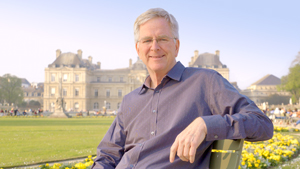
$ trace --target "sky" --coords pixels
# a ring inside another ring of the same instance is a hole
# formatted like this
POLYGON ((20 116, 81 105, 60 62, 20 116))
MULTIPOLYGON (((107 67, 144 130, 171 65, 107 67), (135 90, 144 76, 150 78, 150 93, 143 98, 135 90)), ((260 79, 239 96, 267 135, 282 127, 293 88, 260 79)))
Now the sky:
POLYGON ((258 80, 266 75, 271 74, 279 78, 288 74, 290 65, 300 50, 300 1, 296 0, 200 0, 191 1, 164 0, 141 1, 87 0, 83 1, 75 0, 0 0, 0 77, 8 73, 21 78, 25 78, 30 82, 44 82, 44 69, 56 60, 56 50, 60 49, 63 53, 71 52, 76 54, 78 49, 83 50, 83 59, 93 56, 93 63, 101 62, 101 69, 113 69, 129 67, 129 59, 136 61, 138 56, 135 49, 133 33, 133 25, 137 17, 142 13, 151 8, 162 8, 174 15, 179 24, 180 49, 176 60, 187 66, 196 49, 200 53, 215 53, 216 49, 220 51, 220 61, 229 68, 229 82, 237 82, 240 89, 245 89, 258 80))

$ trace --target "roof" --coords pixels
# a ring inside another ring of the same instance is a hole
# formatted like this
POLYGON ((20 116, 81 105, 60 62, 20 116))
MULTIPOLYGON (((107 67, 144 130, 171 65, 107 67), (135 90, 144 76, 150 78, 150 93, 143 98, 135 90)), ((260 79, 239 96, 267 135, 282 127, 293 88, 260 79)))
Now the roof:
POLYGON ((269 74, 265 76, 259 80, 252 84, 253 85, 277 85, 281 84, 281 80, 277 77, 271 74, 269 74))
POLYGON ((23 84, 27 84, 30 85, 30 84, 26 78, 20 78, 21 80, 22 85, 23 84))
POLYGON ((219 57, 220 56, 213 54, 209 53, 205 52, 207 53, 200 54, 197 58, 193 64, 193 66, 204 66, 217 67, 221 66, 222 68, 223 64, 220 62, 219 57))
POLYGON ((58 65, 79 65, 83 66, 84 64, 80 59, 77 54, 76 54, 69 52, 68 53, 64 53, 60 55, 56 59, 52 64, 53 66, 53 64, 58 65))

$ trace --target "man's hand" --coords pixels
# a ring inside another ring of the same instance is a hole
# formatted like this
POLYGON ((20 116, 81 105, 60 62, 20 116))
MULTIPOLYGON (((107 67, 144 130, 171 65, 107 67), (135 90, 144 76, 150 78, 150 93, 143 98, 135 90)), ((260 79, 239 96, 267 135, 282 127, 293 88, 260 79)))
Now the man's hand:
POLYGON ((174 162, 175 156, 177 151, 177 155, 181 160, 193 163, 195 159, 196 150, 198 147, 203 141, 207 133, 207 130, 206 125, 204 121, 201 117, 198 117, 191 123, 176 137, 175 141, 171 147, 170 152, 170 163, 174 162))

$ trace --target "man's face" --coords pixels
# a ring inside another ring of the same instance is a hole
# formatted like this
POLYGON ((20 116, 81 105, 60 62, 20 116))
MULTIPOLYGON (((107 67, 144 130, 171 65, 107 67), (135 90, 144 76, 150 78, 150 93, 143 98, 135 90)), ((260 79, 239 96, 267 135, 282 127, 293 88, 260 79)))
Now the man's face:
POLYGON ((175 57, 176 59, 179 49, 179 40, 174 41, 174 39, 169 23, 163 18, 157 17, 159 18, 154 18, 146 22, 140 26, 140 32, 139 41, 136 45, 136 49, 138 54, 140 58, 146 66, 150 74, 156 73, 154 74, 166 75, 169 71, 176 63, 175 57), (154 40, 150 43, 145 44, 145 39, 154 40), (155 39, 160 40, 159 44, 155 39), (164 42, 163 40, 168 40, 168 42, 164 42))

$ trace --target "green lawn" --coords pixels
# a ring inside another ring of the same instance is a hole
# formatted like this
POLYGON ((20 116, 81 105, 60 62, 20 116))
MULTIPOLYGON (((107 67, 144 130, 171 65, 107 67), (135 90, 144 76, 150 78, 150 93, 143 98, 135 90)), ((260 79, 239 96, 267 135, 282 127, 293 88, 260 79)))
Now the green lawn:
POLYGON ((35 163, 79 157, 85 157, 89 155, 96 155, 96 148, 108 129, 114 118, 99 118, 81 118, 61 119, 39 118, 0 118, 0 167, 21 165, 35 163))

